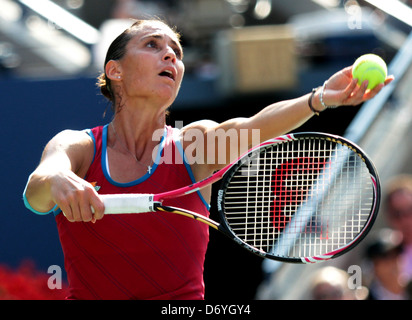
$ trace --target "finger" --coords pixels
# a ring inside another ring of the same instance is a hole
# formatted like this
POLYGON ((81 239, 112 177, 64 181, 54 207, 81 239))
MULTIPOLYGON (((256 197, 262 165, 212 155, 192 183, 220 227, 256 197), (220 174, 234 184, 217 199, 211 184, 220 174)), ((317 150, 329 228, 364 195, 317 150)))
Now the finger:
POLYGON ((346 87, 341 93, 337 92, 336 93, 336 103, 335 101, 334 105, 343 105, 350 104, 350 100, 353 94, 357 88, 356 89, 357 84, 357 80, 356 79, 352 79, 346 87))
POLYGON ((384 84, 379 84, 373 89, 366 92, 364 96, 364 100, 368 100, 371 99, 377 95, 381 90, 384 86, 384 84))
POLYGON ((61 211, 68 221, 73 222, 75 221, 73 215, 73 213, 71 207, 69 203, 65 201, 60 201, 59 200, 58 205, 61 211))
POLYGON ((95 222, 103 218, 105 209, 103 201, 99 195, 93 187, 92 186, 89 190, 89 208, 91 209, 93 216, 93 221, 95 222))
POLYGON ((81 211, 77 203, 73 203, 71 206, 71 210, 73 219, 74 222, 78 222, 82 221, 81 211))
POLYGON ((395 79, 393 75, 392 75, 390 76, 389 76, 385 79, 384 84, 385 86, 389 84, 390 83, 395 79))
POLYGON ((102 219, 104 215, 104 211, 105 209, 104 204, 100 197, 96 196, 98 197, 95 197, 91 198, 91 205, 93 212, 93 216, 96 221, 102 219))
POLYGON ((378 84, 375 88, 366 93, 364 99, 366 100, 371 99, 377 95, 383 88, 394 80, 394 76, 390 76, 386 78, 386 79, 383 84, 378 84))
POLYGON ((351 78, 352 78, 352 68, 354 67, 350 66, 348 67, 344 67, 346 68, 342 69, 342 73, 343 73, 347 76, 351 78))
POLYGON ((89 201, 83 201, 80 206, 80 221, 87 222, 89 222, 93 220, 93 215, 89 201))
POLYGON ((345 88, 344 92, 346 97, 351 97, 353 92, 357 89, 357 84, 358 80, 356 79, 352 79, 346 88, 345 88))
POLYGON ((60 208, 63 214, 69 222, 73 222, 75 221, 73 217, 72 211, 71 211, 70 207, 66 208, 67 209, 60 208))
POLYGON ((363 81, 359 87, 357 84, 351 94, 351 96, 347 99, 346 104, 353 105, 357 105, 361 103, 366 92, 367 91, 368 81, 363 81))

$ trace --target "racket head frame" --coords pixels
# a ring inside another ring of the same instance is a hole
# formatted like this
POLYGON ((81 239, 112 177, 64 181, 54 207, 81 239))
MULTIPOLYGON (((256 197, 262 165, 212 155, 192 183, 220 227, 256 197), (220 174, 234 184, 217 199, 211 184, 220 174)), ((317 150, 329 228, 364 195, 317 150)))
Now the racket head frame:
POLYGON ((303 132, 290 134, 271 139, 250 150, 247 154, 243 155, 240 159, 227 170, 222 178, 221 184, 217 191, 216 207, 220 223, 220 230, 244 248, 262 257, 275 260, 291 263, 314 263, 327 260, 338 257, 346 253, 355 247, 364 239, 371 229, 376 219, 379 210, 381 194, 380 182, 378 172, 375 166, 369 157, 359 146, 345 138, 335 135, 316 132, 303 132), (244 165, 249 163, 253 160, 255 156, 274 146, 284 144, 303 139, 320 139, 326 140, 349 149, 360 158, 366 167, 370 175, 373 198, 368 218, 361 231, 349 242, 344 245, 329 252, 326 252, 319 255, 295 257, 285 256, 274 254, 267 250, 263 250, 255 246, 248 243, 236 234, 229 223, 225 209, 225 202, 227 187, 235 173, 244 165))

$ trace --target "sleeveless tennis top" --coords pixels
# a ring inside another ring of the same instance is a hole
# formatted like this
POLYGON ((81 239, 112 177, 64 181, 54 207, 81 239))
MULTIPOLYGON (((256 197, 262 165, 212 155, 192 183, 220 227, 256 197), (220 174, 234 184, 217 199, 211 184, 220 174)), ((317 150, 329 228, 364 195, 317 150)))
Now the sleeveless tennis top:
MULTIPOLYGON (((132 214, 107 215, 95 223, 70 222, 61 214, 56 214, 57 226, 65 260, 65 265, 70 287, 68 299, 204 299, 204 283, 203 276, 205 255, 209 239, 208 226, 186 217, 168 213, 143 213, 132 214)), ((111 179, 107 153, 107 137, 108 125, 94 128, 87 131, 94 141, 95 155, 85 179, 94 185, 99 194, 134 193, 157 193, 171 190, 194 183, 193 173, 185 158, 181 143, 174 138, 175 129, 165 127, 155 162, 151 171, 135 181, 127 183, 119 183, 111 179)), ((208 205, 198 192, 189 195, 164 201, 165 205, 181 207, 208 216, 208 205)))

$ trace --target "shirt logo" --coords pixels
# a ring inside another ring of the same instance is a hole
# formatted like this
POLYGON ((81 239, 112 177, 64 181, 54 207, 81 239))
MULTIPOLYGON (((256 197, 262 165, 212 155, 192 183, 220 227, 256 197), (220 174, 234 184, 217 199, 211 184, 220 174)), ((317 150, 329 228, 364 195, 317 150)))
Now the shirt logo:
POLYGON ((93 186, 97 193, 100 189, 101 187, 102 186, 98 186, 97 183, 98 182, 90 182, 92 186, 93 186))

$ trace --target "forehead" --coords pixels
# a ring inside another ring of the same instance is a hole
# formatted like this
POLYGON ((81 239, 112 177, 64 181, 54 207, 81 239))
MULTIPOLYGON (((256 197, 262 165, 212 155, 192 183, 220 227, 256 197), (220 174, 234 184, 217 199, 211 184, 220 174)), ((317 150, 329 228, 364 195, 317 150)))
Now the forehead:
POLYGON ((170 38, 172 42, 174 42, 180 46, 180 42, 179 35, 168 26, 161 22, 153 21, 145 22, 133 29, 134 36, 132 37, 135 39, 141 39, 154 36, 159 37, 170 38))

